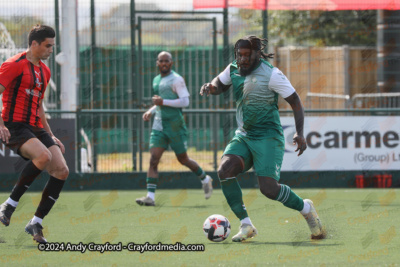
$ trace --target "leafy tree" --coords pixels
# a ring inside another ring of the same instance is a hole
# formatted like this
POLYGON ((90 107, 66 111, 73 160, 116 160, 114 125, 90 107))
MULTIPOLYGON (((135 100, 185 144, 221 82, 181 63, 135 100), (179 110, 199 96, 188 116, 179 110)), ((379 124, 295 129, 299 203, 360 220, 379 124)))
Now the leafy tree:
MULTIPOLYGON (((268 39, 279 45, 292 45, 335 46, 347 44, 350 45, 366 45, 373 46, 376 44, 377 32, 377 10, 369 10, 357 11, 353 10, 337 11, 317 11, 313 10, 305 11, 294 11, 268 11, 268 39)), ((262 19, 259 11, 249 10, 239 10, 237 16, 246 21, 251 25, 257 25, 261 30, 262 26, 262 19)))

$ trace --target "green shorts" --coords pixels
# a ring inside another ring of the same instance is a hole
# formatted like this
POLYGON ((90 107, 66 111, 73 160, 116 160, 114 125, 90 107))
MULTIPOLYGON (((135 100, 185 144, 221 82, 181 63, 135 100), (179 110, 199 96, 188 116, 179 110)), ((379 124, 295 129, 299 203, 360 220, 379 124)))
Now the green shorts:
POLYGON ((168 146, 170 146, 173 151, 178 155, 186 152, 187 150, 187 135, 186 131, 181 131, 178 133, 171 134, 169 131, 164 131, 152 130, 150 138, 150 150, 151 148, 160 147, 168 150, 168 146))
POLYGON ((226 148, 223 155, 230 154, 241 156, 244 159, 245 165, 243 172, 245 172, 253 166, 258 176, 264 176, 273 178, 279 182, 280 177, 280 173, 284 152, 284 136, 277 131, 272 129, 267 131, 267 136, 262 139, 253 139, 240 135, 235 135, 226 148))

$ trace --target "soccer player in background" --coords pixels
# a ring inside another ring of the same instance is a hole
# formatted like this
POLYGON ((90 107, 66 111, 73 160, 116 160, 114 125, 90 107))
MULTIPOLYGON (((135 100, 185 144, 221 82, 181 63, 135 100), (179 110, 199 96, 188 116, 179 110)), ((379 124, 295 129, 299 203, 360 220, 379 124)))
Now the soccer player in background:
POLYGON ((257 232, 248 215, 242 197, 242 192, 236 176, 248 170, 253 166, 257 174, 260 190, 267 198, 281 202, 285 206, 298 211, 304 216, 312 233, 311 238, 316 239, 324 237, 321 222, 311 200, 301 198, 293 192, 289 186, 279 183, 281 167, 284 153, 284 137, 278 110, 278 95, 282 96, 290 105, 293 110, 295 120, 296 132, 292 141, 297 144, 298 157, 308 148, 303 134, 304 116, 304 110, 300 98, 291 84, 283 73, 277 68, 272 66, 266 59, 272 58, 272 54, 265 54, 263 50, 267 44, 267 40, 258 38, 254 36, 246 36, 236 42, 234 49, 235 59, 227 68, 209 83, 204 84, 199 91, 201 95, 217 95, 228 90, 232 86, 236 101, 236 116, 238 127, 233 138, 227 146, 225 150, 218 170, 218 174, 223 192, 231 209, 241 221, 239 233, 232 237, 232 241, 239 242, 256 236, 257 232))
POLYGON ((38 175, 45 170, 49 173, 50 177, 44 188, 41 200, 33 217, 25 227, 25 231, 33 236, 33 239, 39 243, 46 243, 42 230, 42 220, 49 212, 57 200, 69 173, 63 154, 65 150, 64 145, 53 134, 46 119, 43 104, 44 94, 51 75, 50 70, 42 61, 48 58, 53 51, 55 40, 55 31, 51 27, 43 25, 34 26, 28 35, 29 45, 27 51, 18 54, 10 58, 0 66, 0 92, 3 104, 0 121, 0 140, 8 147, 16 152, 24 159, 28 161, 12 191, 9 198, 0 206, 0 221, 7 227, 10 223, 11 217, 17 206, 20 199, 38 175))
POLYGON ((161 73, 153 79, 153 89, 155 94, 152 98, 153 106, 148 111, 143 114, 143 121, 149 121, 154 113, 155 115, 150 140, 150 153, 151 155, 149 168, 146 181, 147 185, 147 195, 135 200, 138 205, 155 206, 155 192, 158 180, 158 165, 163 152, 170 146, 175 153, 178 160, 181 164, 187 167, 198 176, 202 184, 206 199, 210 198, 212 194, 212 178, 204 172, 202 168, 194 160, 189 158, 187 154, 187 131, 181 108, 189 106, 189 95, 184 79, 177 73, 172 70, 173 61, 172 56, 169 52, 162 51, 158 56, 156 63, 161 73))

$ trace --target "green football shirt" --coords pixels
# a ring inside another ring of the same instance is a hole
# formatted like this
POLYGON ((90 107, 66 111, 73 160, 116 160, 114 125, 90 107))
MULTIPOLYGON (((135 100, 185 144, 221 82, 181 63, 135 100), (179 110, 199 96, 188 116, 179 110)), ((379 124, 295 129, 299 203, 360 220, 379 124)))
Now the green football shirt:
MULTIPOLYGON (((160 75, 156 76, 153 81, 153 87, 154 95, 158 95, 165 100, 170 100, 187 97, 190 95, 185 84, 184 79, 180 75, 173 71, 168 75, 164 77, 160 75)), ((173 107, 167 106, 157 106, 156 109, 155 116, 152 129, 162 131, 169 129, 174 128, 179 125, 185 128, 184 118, 182 112, 182 108, 173 107)))
POLYGON ((268 129, 275 129, 282 133, 282 128, 278 108, 278 96, 281 95, 284 99, 295 92, 295 90, 286 77, 278 68, 274 67, 267 61, 261 59, 259 64, 248 76, 240 76, 236 61, 233 62, 218 76, 221 82, 226 85, 232 85, 234 95, 236 102, 236 117, 238 128, 235 133, 251 138, 258 139, 265 137, 268 129))

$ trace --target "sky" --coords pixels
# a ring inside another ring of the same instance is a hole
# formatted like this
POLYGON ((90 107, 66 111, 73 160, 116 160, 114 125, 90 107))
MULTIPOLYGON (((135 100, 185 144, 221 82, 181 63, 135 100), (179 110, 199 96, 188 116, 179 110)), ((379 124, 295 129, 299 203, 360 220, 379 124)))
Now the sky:
MULTIPOLYGON (((40 14, 53 13, 54 0, 17 0, 13 1, 5 0, 0 0, 0 15, 21 14, 40 14)), ((142 0, 138 0, 134 3, 153 3, 157 4, 162 9, 165 3, 169 3, 165 9, 167 10, 171 7, 179 7, 180 10, 192 10, 192 0, 148 0, 144 1, 142 0)), ((130 3, 130 0, 95 0, 96 9, 97 8, 101 11, 105 11, 111 7, 115 6, 121 3, 130 3)), ((78 0, 78 6, 80 14, 84 10, 89 10, 90 4, 90 0, 78 0)), ((60 3, 64 0, 60 0, 60 3)))
MULTIPOLYGON (((21 15, 40 16, 47 24, 54 24, 54 0, 16 0, 12 1, 8 0, 0 0, 0 17, 8 17, 16 15, 21 16, 21 15)), ((165 5, 165 10, 177 10, 181 11, 192 10, 192 0, 138 0, 134 2, 137 4, 142 3, 156 3, 161 10, 165 5), (164 4, 168 3, 168 5, 164 4)), ((102 14, 108 12, 111 8, 123 3, 129 4, 131 0, 95 0, 96 14, 102 14)), ((90 14, 90 0, 78 0, 78 17, 83 18, 88 18, 90 14)), ((79 28, 86 26, 86 20, 84 19, 80 23, 79 28)), ((61 5, 62 0, 59 0, 61 5)))

